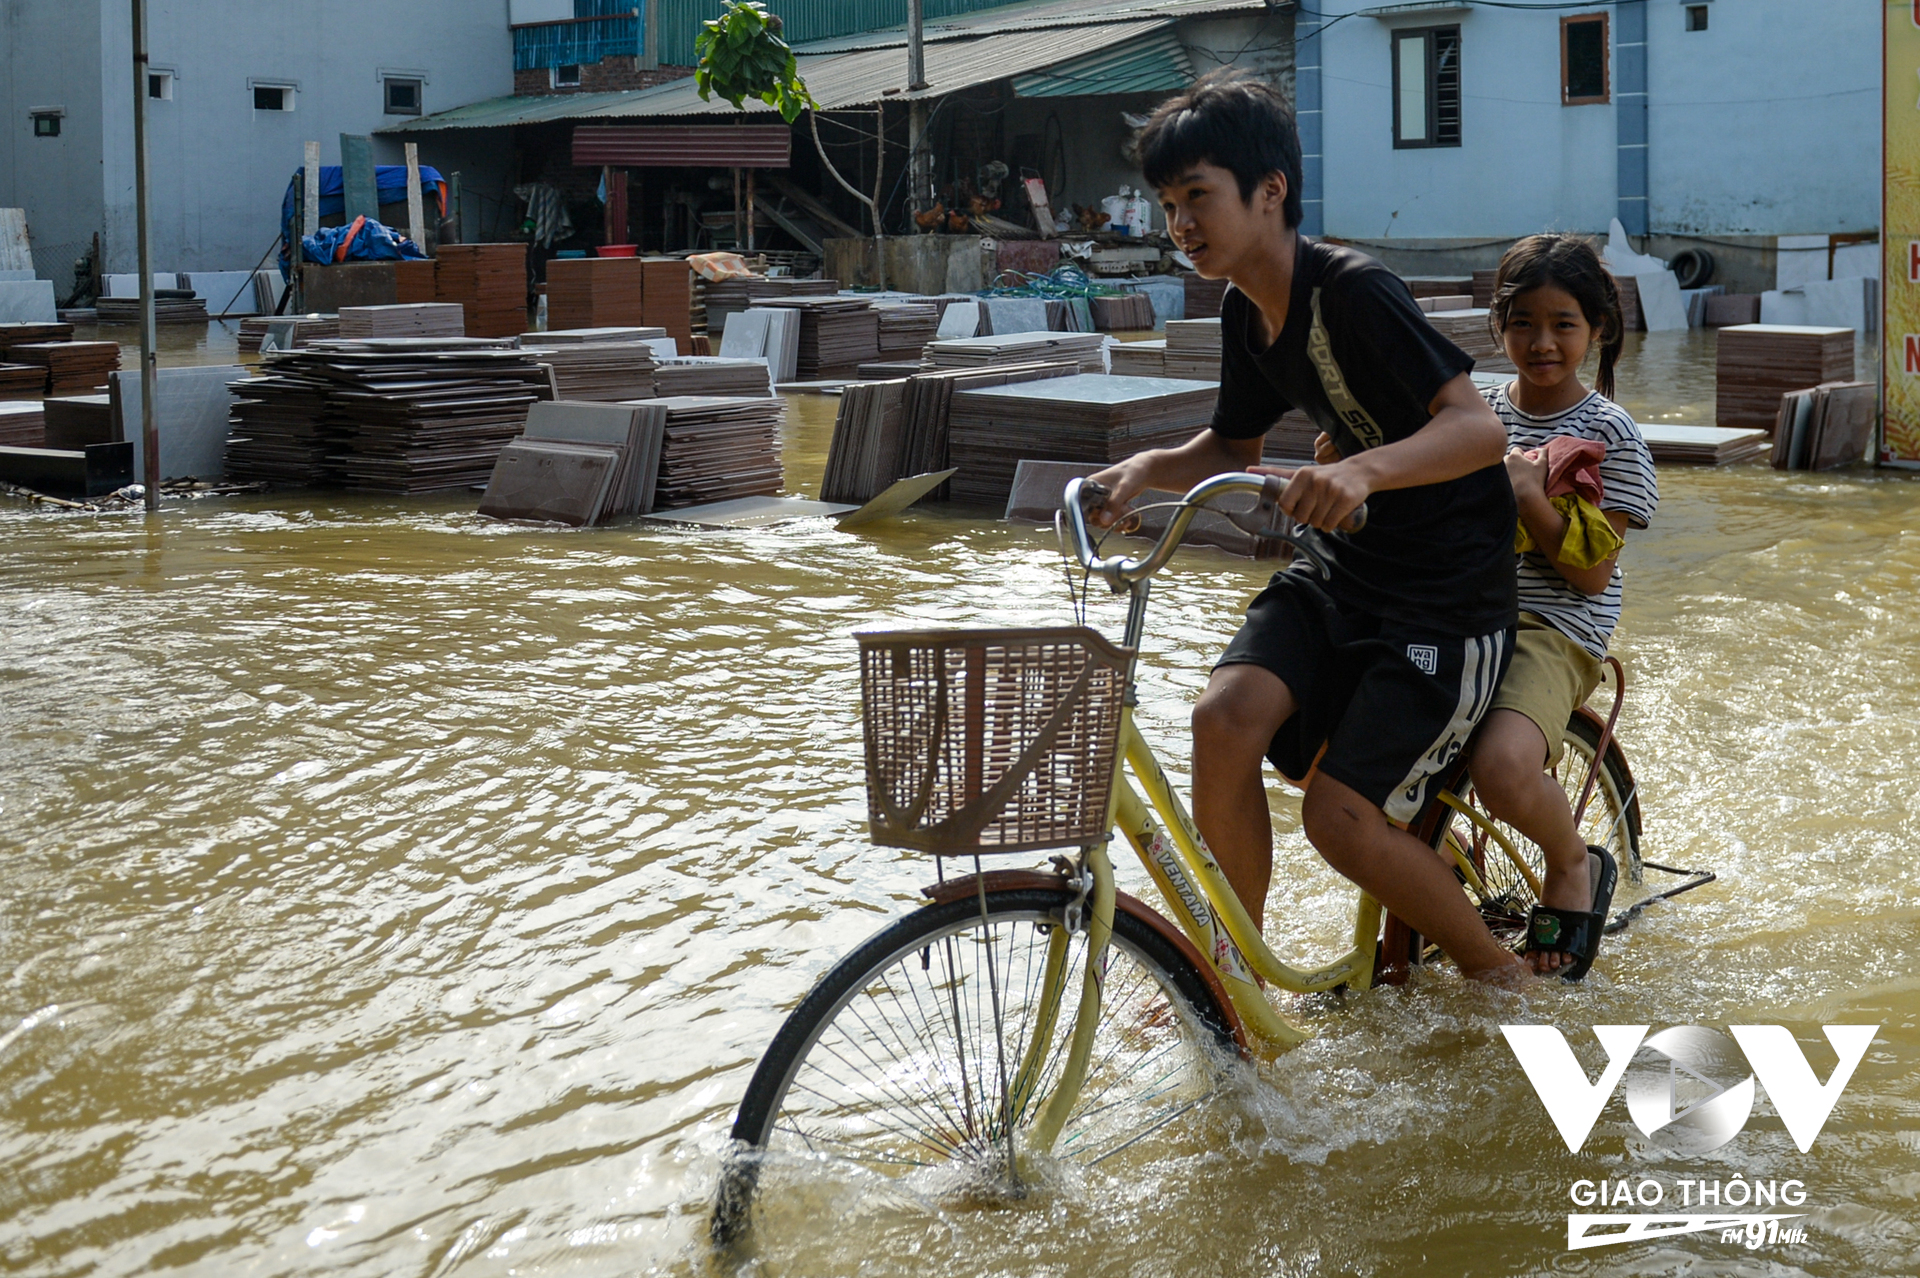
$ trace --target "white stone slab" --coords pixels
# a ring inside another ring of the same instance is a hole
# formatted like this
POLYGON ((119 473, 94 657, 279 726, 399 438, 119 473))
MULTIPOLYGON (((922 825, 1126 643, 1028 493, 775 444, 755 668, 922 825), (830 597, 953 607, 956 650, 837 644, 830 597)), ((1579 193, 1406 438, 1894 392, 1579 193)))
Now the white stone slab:
POLYGON ((1777 236, 1776 243, 1776 290, 1786 290, 1809 282, 1828 279, 1828 237, 1824 235, 1777 236))
POLYGON ((23 208, 0 208, 0 268, 12 270, 24 269, 29 271, 33 270, 27 224, 23 208))
POLYGON ((58 318, 54 287, 50 281, 40 280, 0 282, 0 322, 54 323, 58 318))
POLYGON ((1804 299, 1804 316, 1799 322, 1814 326, 1851 328, 1858 334, 1871 338, 1878 331, 1878 280, 1856 276, 1809 282, 1797 290, 1804 299))
POLYGON ((1686 306, 1681 296, 1676 277, 1664 268, 1634 275, 1639 289, 1640 309, 1648 332, 1683 330, 1689 327, 1686 306))
POLYGON ((978 335, 981 317, 981 307, 979 302, 958 302, 948 305, 937 326, 936 339, 941 340, 973 337, 978 335))
MULTIPOLYGON (((117 298, 131 298, 139 296, 139 277, 137 273, 106 274, 103 280, 104 296, 117 298)), ((153 277, 153 286, 157 289, 177 289, 181 287, 178 274, 156 272, 153 277)))
POLYGON ((748 309, 731 318, 724 331, 719 353, 721 357, 763 359, 768 355, 769 313, 765 310, 748 309))
MULTIPOLYGON (((217 479, 223 474, 232 395, 226 384, 249 375, 246 368, 237 365, 171 368, 158 370, 156 403, 162 479, 190 477, 204 481, 217 479)), ((144 443, 142 425, 141 379, 137 370, 112 372, 108 381, 115 439, 133 443, 136 482, 144 482, 144 443)))
POLYGON ((988 298, 986 305, 992 335, 1002 336, 1019 333, 1046 332, 1049 328, 1046 300, 1041 298, 988 298))
POLYGON ((36 276, 35 271, 28 267, 27 269, 0 269, 0 282, 22 282, 34 280, 36 276))
POLYGON ((191 287, 197 296, 205 302, 210 317, 254 315, 261 313, 255 274, 247 271, 217 272, 191 272, 182 277, 183 286, 191 287))

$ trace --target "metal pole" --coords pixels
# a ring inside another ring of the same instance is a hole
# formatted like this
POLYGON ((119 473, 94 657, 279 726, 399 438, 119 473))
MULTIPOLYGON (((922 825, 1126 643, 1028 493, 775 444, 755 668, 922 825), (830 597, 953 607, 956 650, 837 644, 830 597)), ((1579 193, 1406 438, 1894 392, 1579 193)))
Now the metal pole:
POLYGON ((131 0, 134 84, 134 124, 137 250, 140 294, 140 350, 142 402, 143 478, 146 511, 157 512, 159 508, 161 469, 156 409, 157 356, 155 348, 155 305, 152 267, 146 108, 148 89, 148 29, 146 0, 131 0))

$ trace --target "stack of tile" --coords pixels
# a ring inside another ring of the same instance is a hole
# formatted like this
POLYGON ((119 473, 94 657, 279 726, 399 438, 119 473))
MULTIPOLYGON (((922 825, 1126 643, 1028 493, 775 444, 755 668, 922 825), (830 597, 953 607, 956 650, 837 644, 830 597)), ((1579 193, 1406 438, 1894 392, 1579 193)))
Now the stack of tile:
POLYGON ((1184 317, 1188 319, 1215 318, 1219 316, 1228 280, 1208 280, 1190 272, 1182 277, 1184 289, 1184 317))
POLYGON ((499 453, 478 513, 496 517, 555 521, 582 527, 622 516, 651 513, 667 414, 656 405, 537 403, 530 409, 524 432, 499 453))
POLYGON ((1102 334, 1076 334, 1045 332, 1025 332, 960 339, 941 339, 928 343, 923 354, 924 361, 930 368, 977 368, 1067 359, 1077 362, 1083 372, 1097 373, 1105 371, 1104 347, 1107 339, 1102 334))
POLYGON ((853 373, 859 364, 876 360, 878 353, 879 317, 867 301, 849 296, 794 296, 766 299, 766 306, 800 311, 801 321, 796 377, 802 381, 853 373))
POLYGON ((1221 320, 1215 318, 1169 321, 1166 326, 1165 375, 1171 378, 1218 382, 1221 372, 1222 349, 1221 320))
POLYGON ((520 335, 521 345, 528 347, 551 347, 557 345, 571 343, 638 342, 667 337, 665 330, 656 326, 611 326, 607 327, 571 329, 550 329, 544 332, 528 332, 520 335))
POLYGON ((1719 426, 1771 431, 1777 421, 1782 394, 1830 382, 1851 381, 1854 369, 1854 331, 1849 328, 1750 324, 1719 329, 1716 368, 1716 421, 1719 426))
MULTIPOLYGON (((338 316, 311 314, 296 319, 293 335, 293 346, 298 349, 314 342, 332 340, 340 336, 338 316)), ((258 352, 272 319, 267 317, 241 319, 236 344, 241 352, 258 352)))
MULTIPOLYGON (((190 293, 180 297, 181 290, 157 290, 154 300, 155 324, 206 324, 209 320, 205 300, 190 293)), ((141 300, 137 296, 128 298, 102 297, 96 301, 97 322, 104 324, 139 324, 141 317, 141 300)))
POLYGON ((883 358, 898 359, 917 356, 926 344, 935 338, 941 308, 934 302, 891 302, 877 303, 874 308, 878 319, 878 350, 883 358))
POLYGON ((790 295, 798 297, 823 296, 837 296, 841 291, 839 280, 828 278, 815 278, 811 279, 790 279, 790 295))
POLYGON ((1473 279, 1469 276, 1402 276, 1403 281, 1415 299, 1443 296, 1471 295, 1473 291, 1473 279))
POLYGON ((301 351, 270 352, 264 357, 261 376, 228 383, 232 395, 229 436, 224 466, 225 473, 236 480, 302 487, 321 485, 332 478, 328 461, 337 444, 326 420, 328 380, 309 369, 301 351))
POLYGON ((1705 465, 1718 465, 1755 459, 1766 454, 1770 446, 1768 432, 1732 428, 1651 424, 1643 424, 1641 430, 1654 462, 1705 465))
POLYGON ((0 402, 0 447, 45 447, 44 406, 38 401, 0 402))
POLYGON ((1771 465, 1777 469, 1823 471, 1863 461, 1872 438, 1878 406, 1878 387, 1872 382, 1834 382, 1783 395, 1771 442, 1771 465))
POLYGON ((1111 463, 1148 448, 1183 444, 1211 420, 1218 388, 1174 379, 1084 375, 996 388, 961 391, 953 396, 949 429, 951 463, 959 468, 951 486, 955 500, 995 506, 1005 505, 1019 459, 1033 459, 1111 463))
POLYGON ((527 295, 526 244, 440 245, 436 262, 434 301, 460 303, 464 309, 464 332, 470 336, 491 338, 515 335, 527 328, 526 301, 527 295))
POLYGON ((651 347, 642 341, 584 342, 557 342, 543 347, 523 341, 523 349, 534 362, 553 368, 556 394, 563 401, 614 402, 648 398, 654 395, 655 358, 651 347))
POLYGON ((792 296, 795 281, 785 278, 771 278, 758 275, 714 281, 702 281, 703 287, 706 327, 709 334, 722 334, 733 315, 760 304, 766 299, 792 296))
POLYGON ((8 348, 11 362, 38 366, 46 370, 48 378, 46 393, 52 395, 83 393, 105 388, 109 373, 119 368, 120 348, 116 341, 25 342, 8 348))
POLYGON ((551 259, 547 268, 547 322, 551 328, 565 329, 644 324, 644 263, 634 258, 551 259))
POLYGON ((684 259, 642 259, 644 282, 644 309, 639 323, 664 328, 667 336, 673 337, 684 351, 690 349, 693 335, 692 320, 692 271, 684 259))
POLYGON ((0 358, 5 358, 7 352, 12 346, 30 343, 63 342, 73 339, 74 324, 62 322, 0 322, 0 358))
POLYGON ((1477 307, 1472 309, 1432 312, 1426 316, 1433 328, 1474 360, 1476 371, 1492 373, 1512 373, 1517 371, 1494 336, 1490 326, 1490 311, 1477 307))
POLYGON ((1614 283, 1621 309, 1623 329, 1627 331, 1645 331, 1645 323, 1640 302, 1638 281, 1634 276, 1609 275, 1614 283))
POLYGON ((778 495, 783 485, 778 436, 783 401, 771 396, 747 397, 668 397, 653 401, 666 411, 664 437, 654 503, 655 510, 704 504, 741 497, 778 495))
POLYGON ((718 354, 723 357, 762 360, 767 364, 771 378, 776 385, 793 381, 797 374, 802 313, 789 308, 752 307, 737 313, 724 332, 718 354))
POLYGON ((42 393, 46 390, 48 379, 48 370, 44 367, 37 365, 0 362, 0 395, 20 393, 42 393))
POLYGON ((821 500, 863 504, 904 474, 902 467, 911 383, 906 379, 849 384, 842 393, 821 488, 821 500))
POLYGON ((338 315, 338 337, 350 340, 392 337, 463 337, 464 311, 457 303, 421 303, 368 306, 342 306, 338 315))
POLYGON ((1498 269, 1482 269, 1473 271, 1471 276, 1469 290, 1473 299, 1473 308, 1484 309, 1490 308, 1498 269))
MULTIPOLYGON (((950 468, 951 402, 956 391, 1076 375, 1079 365, 1065 359, 978 369, 954 369, 923 372, 910 377, 905 422, 897 478, 936 472, 950 468)), ((943 498, 950 484, 931 495, 943 498)))
POLYGON ((665 397, 705 396, 710 397, 769 396, 773 394, 767 362, 763 360, 709 356, 681 356, 657 362, 653 375, 656 394, 665 397))
POLYGON ((1168 375, 1165 357, 1168 345, 1166 338, 1153 340, 1117 343, 1110 351, 1110 368, 1113 375, 1163 377, 1168 375))
POLYGON ((1128 292, 1114 296, 1094 297, 1089 301, 1093 326, 1098 331, 1129 331, 1148 330, 1153 329, 1154 319, 1151 299, 1144 293, 1128 292))

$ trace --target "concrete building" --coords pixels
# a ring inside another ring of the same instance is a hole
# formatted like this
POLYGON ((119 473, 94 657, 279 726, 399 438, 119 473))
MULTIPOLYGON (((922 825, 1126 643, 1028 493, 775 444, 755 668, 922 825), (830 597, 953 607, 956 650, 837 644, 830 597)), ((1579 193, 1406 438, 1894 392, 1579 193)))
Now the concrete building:
POLYGON ((1865 3, 1806 4, 1798 0, 1620 0, 1575 8, 1321 0, 1297 16, 1297 61, 1310 231, 1359 242, 1403 270, 1491 265, 1508 239, 1545 229, 1604 233, 1614 217, 1659 256, 1703 239, 1730 269, 1751 274, 1750 286, 1770 287, 1774 237, 1873 232, 1880 222, 1880 9, 1865 3))
MULTIPOLYGON (((163 271, 250 269, 278 235, 281 197, 308 140, 320 141, 323 164, 338 164, 340 134, 369 134, 397 119, 511 91, 512 51, 505 0, 338 0, 306 7, 227 0, 153 0, 150 7, 149 131, 154 267, 163 271)), ((0 0, 0 206, 26 209, 38 273, 66 289, 76 259, 100 236, 107 271, 135 270, 131 34, 126 0, 0 0)), ((491 161, 452 142, 427 163, 484 172, 491 161)), ((400 144, 376 140, 376 162, 399 163, 400 144)))

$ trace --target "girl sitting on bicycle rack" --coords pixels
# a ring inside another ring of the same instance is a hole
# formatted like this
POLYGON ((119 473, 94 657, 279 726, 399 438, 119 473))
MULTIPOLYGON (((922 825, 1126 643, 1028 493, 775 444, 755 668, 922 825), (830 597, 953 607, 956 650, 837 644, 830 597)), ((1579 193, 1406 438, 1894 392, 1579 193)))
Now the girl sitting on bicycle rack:
POLYGON ((1519 376, 1484 393, 1509 433, 1506 466, 1519 512, 1518 551, 1519 624, 1512 662, 1475 740, 1470 762, 1471 780, 1488 811, 1534 841, 1546 866, 1541 901, 1529 917, 1526 956, 1536 972, 1579 981, 1591 966, 1610 907, 1617 870, 1607 850, 1582 843, 1563 788, 1547 771, 1559 765, 1568 716, 1596 690, 1621 605, 1621 576, 1616 561, 1627 527, 1646 528, 1658 501, 1655 469, 1641 433, 1629 415, 1612 401, 1614 367, 1623 343, 1622 315, 1615 286, 1591 246, 1571 236, 1549 234, 1523 238, 1503 256, 1496 279, 1491 319, 1519 376), (1594 342, 1600 345, 1596 392, 1582 384, 1578 370, 1594 342))

